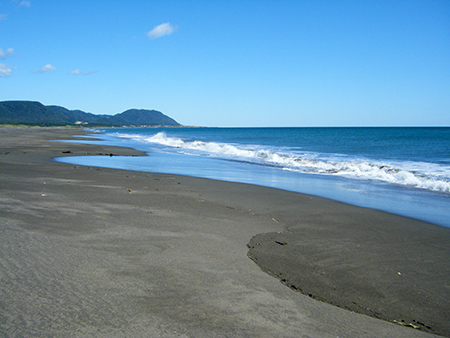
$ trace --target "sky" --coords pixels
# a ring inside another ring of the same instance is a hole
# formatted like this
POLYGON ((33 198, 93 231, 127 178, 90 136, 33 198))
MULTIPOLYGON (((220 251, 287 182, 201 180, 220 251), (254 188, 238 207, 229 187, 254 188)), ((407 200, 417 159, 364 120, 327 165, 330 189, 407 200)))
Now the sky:
POLYGON ((184 125, 218 127, 384 126, 450 126, 450 1, 446 0, 289 0, 153 0, 64 0, 0 0, 0 100, 27 100, 100 114, 116 114, 132 108, 159 110, 184 125))

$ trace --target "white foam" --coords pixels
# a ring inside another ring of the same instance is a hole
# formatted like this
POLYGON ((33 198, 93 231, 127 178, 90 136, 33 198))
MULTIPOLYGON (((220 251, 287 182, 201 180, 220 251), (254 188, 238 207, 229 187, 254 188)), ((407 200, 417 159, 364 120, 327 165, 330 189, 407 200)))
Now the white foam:
POLYGON ((293 151, 289 149, 264 147, 253 145, 240 145, 212 142, 205 142, 198 140, 191 141, 173 137, 168 137, 163 131, 152 136, 121 134, 115 135, 124 138, 128 138, 141 142, 158 144, 177 149, 185 154, 211 156, 226 159, 230 159, 249 162, 256 164, 278 167, 282 169, 306 173, 347 176, 345 177, 377 180, 390 183, 448 193, 450 192, 450 166, 441 166, 431 163, 409 162, 372 162, 366 159, 351 158, 344 156, 293 151))

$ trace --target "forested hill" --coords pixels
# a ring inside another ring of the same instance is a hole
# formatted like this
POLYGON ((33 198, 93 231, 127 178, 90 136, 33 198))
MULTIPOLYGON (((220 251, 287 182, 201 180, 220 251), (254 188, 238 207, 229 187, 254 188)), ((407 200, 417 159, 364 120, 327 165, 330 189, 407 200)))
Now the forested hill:
POLYGON ((156 110, 136 109, 131 109, 115 115, 98 115, 77 110, 69 110, 63 107, 51 105, 45 106, 39 102, 31 101, 2 101, 0 104, 0 124, 15 124, 49 126, 61 126, 72 125, 95 126, 113 126, 117 127, 122 126, 180 126, 180 124, 173 119, 156 110))

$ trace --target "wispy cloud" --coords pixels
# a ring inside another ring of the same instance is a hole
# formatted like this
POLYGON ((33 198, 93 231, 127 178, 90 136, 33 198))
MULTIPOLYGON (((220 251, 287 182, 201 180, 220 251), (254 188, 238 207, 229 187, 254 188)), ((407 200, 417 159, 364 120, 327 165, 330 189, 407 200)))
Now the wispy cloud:
POLYGON ((5 59, 9 56, 13 54, 14 54, 14 50, 13 48, 9 48, 5 50, 4 50, 0 48, 0 59, 5 59))
POLYGON ((52 71, 56 71, 56 67, 55 67, 50 64, 48 64, 44 66, 40 69, 36 71, 33 72, 35 73, 43 73, 52 71))
POLYGON ((7 14, 0 14, 0 21, 3 21, 7 19, 7 14))
POLYGON ((81 71, 78 69, 76 69, 72 71, 71 74, 76 75, 90 75, 96 73, 96 71, 81 71))
POLYGON ((31 6, 31 2, 27 0, 20 0, 22 1, 17 0, 13 0, 13 2, 19 3, 19 6, 29 7, 31 6))
POLYGON ((159 38, 163 36, 172 34, 175 30, 175 27, 171 24, 167 22, 168 23, 164 23, 157 26, 153 29, 147 33, 148 37, 152 39, 154 39, 159 38))
POLYGON ((0 77, 8 77, 12 75, 12 71, 18 69, 14 67, 9 65, 3 64, 0 63, 0 77))

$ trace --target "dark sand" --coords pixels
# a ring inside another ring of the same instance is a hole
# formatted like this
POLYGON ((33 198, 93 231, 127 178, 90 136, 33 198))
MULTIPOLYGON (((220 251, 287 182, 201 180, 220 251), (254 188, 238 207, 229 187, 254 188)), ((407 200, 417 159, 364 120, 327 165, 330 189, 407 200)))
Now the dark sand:
POLYGON ((86 155, 144 155, 132 149, 51 141, 84 133, 78 129, 0 128, 0 337, 431 337, 435 334, 450 336, 450 230, 418 221, 315 197, 255 186, 178 176, 75 166, 52 161, 52 157, 86 155))

